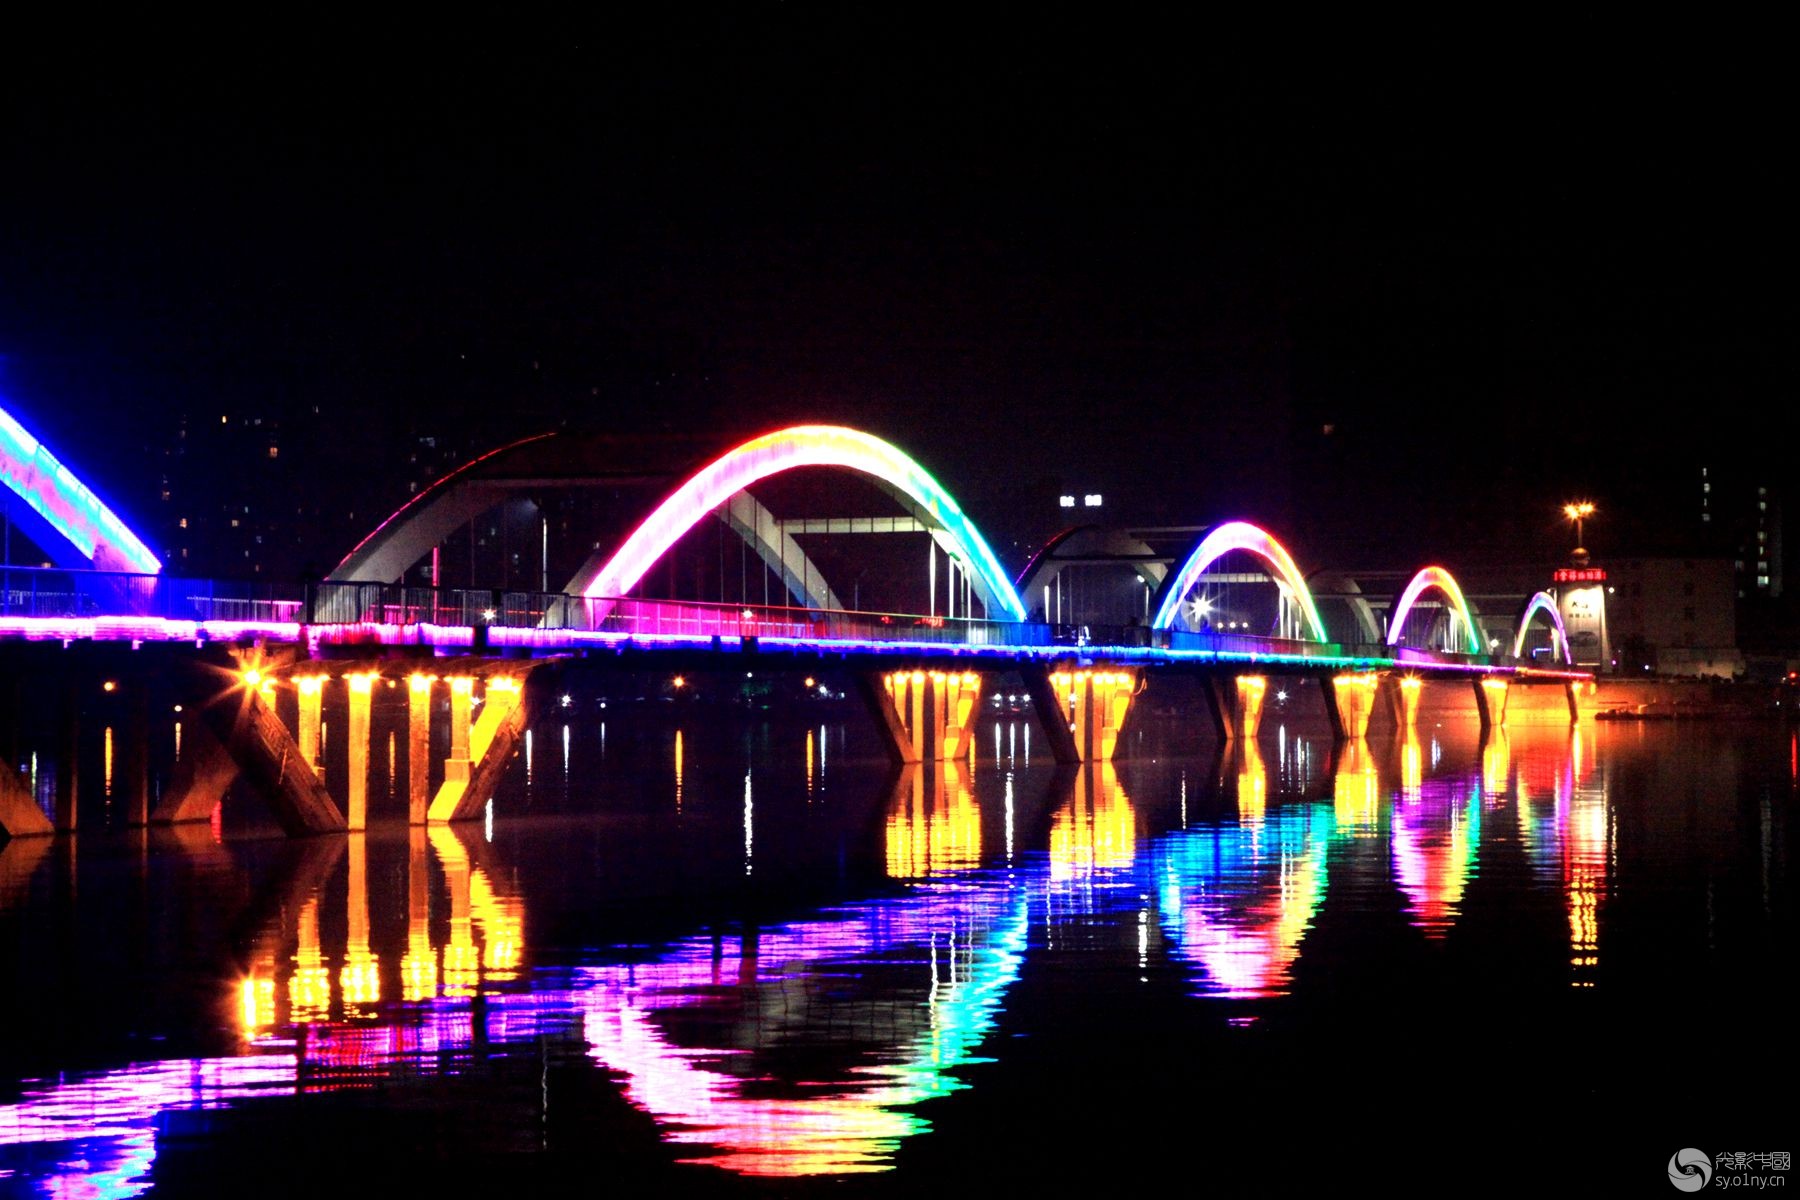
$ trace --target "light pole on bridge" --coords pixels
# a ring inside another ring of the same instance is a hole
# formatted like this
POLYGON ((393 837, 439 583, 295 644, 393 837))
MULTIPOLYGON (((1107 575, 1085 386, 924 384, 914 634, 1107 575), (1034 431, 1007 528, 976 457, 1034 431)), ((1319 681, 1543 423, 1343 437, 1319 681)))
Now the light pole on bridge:
POLYGON ((1584 521, 1595 513, 1595 506, 1592 502, 1582 501, 1565 504, 1563 511, 1565 517, 1574 523, 1576 530, 1576 545, 1573 556, 1579 560, 1584 560, 1588 557, 1584 545, 1584 521))

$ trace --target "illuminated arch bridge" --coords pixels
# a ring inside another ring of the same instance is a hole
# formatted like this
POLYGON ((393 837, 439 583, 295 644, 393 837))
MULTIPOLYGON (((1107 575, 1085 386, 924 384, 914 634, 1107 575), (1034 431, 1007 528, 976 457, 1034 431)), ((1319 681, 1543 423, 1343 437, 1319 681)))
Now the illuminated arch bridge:
MULTIPOLYGON (((410 767, 409 810, 415 822, 472 819, 489 796, 528 720, 530 664, 508 662, 596 651, 660 666, 826 661, 852 674, 899 761, 953 761, 967 757, 984 671, 1016 671, 1059 762, 1109 760, 1148 668, 1192 670, 1205 681, 1213 722, 1226 738, 1254 734, 1268 674, 1285 673, 1319 680, 1336 734, 1353 739, 1365 733, 1379 686, 1399 705, 1427 678, 1473 682, 1483 726, 1503 722, 1510 680, 1566 685, 1572 717, 1592 675, 1571 668, 1555 604, 1540 593, 1526 604, 1507 655, 1476 637, 1476 615, 1451 573, 1433 565, 1416 573, 1390 603, 1384 629, 1376 629, 1367 600, 1351 594, 1363 628, 1332 633, 1325 610, 1288 550, 1269 531, 1240 520, 1208 528, 1183 552, 1145 557, 1132 537, 1062 537, 1037 557, 1020 582, 1031 597, 1076 556, 1133 558, 1145 619, 1115 629, 1072 624, 1030 611, 984 537, 947 489, 902 450, 868 433, 837 426, 797 425, 707 453, 659 442, 549 435, 521 440, 475 460, 429 488, 379 526, 324 581, 235 592, 226 584, 164 578, 140 541, 13 419, 4 419, 0 439, 8 485, 63 542, 69 564, 142 569, 146 574, 71 570, 19 612, 8 588, 0 605, 0 638, 257 645, 237 662, 236 704, 225 705, 216 679, 194 700, 223 751, 270 795, 283 825, 296 834, 364 827, 368 771, 353 766, 343 807, 324 790, 320 711, 325 683, 341 679, 351 708, 349 743, 360 747, 375 681, 401 682, 388 652, 464 660, 441 675, 409 667, 409 744, 425 748, 410 767), (645 488, 655 497, 621 540, 591 546, 561 592, 511 593, 407 586, 403 578, 457 531, 493 508, 562 487, 645 488), (925 614, 850 611, 795 533, 925 533, 931 601, 925 614), (710 516, 741 539, 794 602, 780 605, 662 600, 644 594, 655 567, 710 516), (806 467, 855 472, 897 502, 901 515, 778 521, 749 488, 806 467), (1274 591, 1269 617, 1219 625, 1207 618, 1208 590, 1217 586, 1274 591), (1564 665, 1547 669, 1521 659, 1532 629, 1546 626, 1564 665), (448 710, 450 756, 437 776, 428 767, 432 713, 448 710), (262 656, 271 643, 294 643, 305 650, 278 667, 262 656), (288 730, 275 702, 275 688, 291 688, 297 729, 288 730), (472 717, 477 684, 484 689, 479 721, 472 717), (309 664, 335 658, 335 673, 309 664)), ((45 817, 0 773, 0 830, 46 832, 45 817)), ((166 798, 164 820, 202 819, 208 802, 194 790, 166 798)))
MULTIPOLYGON (((121 611, 92 607, 46 623, 41 635, 107 636, 108 625, 156 615, 178 618, 171 636, 299 638, 300 630, 355 626, 361 638, 558 651, 628 638, 646 645, 752 637, 763 643, 847 643, 867 651, 930 644, 951 655, 969 652, 1047 656, 1104 648, 1124 660, 1201 658, 1294 665, 1386 666, 1405 661, 1423 668, 1493 673, 1516 670, 1534 618, 1551 626, 1552 649, 1567 664, 1567 640, 1548 597, 1534 597, 1521 616, 1509 654, 1487 654, 1469 605, 1450 573, 1435 565, 1419 572, 1390 604, 1386 633, 1374 628, 1362 603, 1363 626, 1332 635, 1310 587, 1287 549, 1269 531, 1240 520, 1205 529, 1186 554, 1158 559, 1131 537, 1064 534, 1038 555, 1015 588, 983 535, 946 487, 901 449, 871 434, 842 426, 804 425, 771 432, 719 451, 703 441, 547 434, 520 440, 477 458, 426 489, 381 524, 319 584, 295 588, 292 598, 239 602, 211 589, 208 606, 131 599, 121 611), (650 490, 656 499, 617 544, 598 543, 559 592, 507 593, 405 587, 404 576, 459 530, 499 504, 561 486, 650 490), (929 619, 848 611, 836 589, 796 540, 796 533, 876 530, 929 534, 933 572, 942 553, 945 587, 932 586, 929 619), (754 551, 793 602, 777 606, 678 602, 635 596, 659 562, 708 517, 715 517, 754 551), (1144 620, 1127 629, 1072 629, 1026 606, 1069 563, 1068 553, 1130 556, 1144 586, 1144 620), (897 501, 901 516, 780 521, 749 491, 752 485, 803 468, 833 468, 858 474, 897 501), (1204 619, 1206 585, 1226 554, 1257 559, 1278 593, 1278 617, 1266 627, 1222 630, 1204 619), (1437 635, 1409 639, 1407 616, 1419 610, 1441 614, 1437 635)), ((7 482, 54 537, 66 564, 154 572, 160 565, 136 537, 16 421, 0 411, 0 452, 7 482)))

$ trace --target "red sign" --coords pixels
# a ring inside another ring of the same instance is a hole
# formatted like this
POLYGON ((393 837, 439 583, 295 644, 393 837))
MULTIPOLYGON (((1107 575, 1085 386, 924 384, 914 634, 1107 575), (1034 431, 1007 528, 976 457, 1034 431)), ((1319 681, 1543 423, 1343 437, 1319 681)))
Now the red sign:
POLYGON ((1606 571, 1602 568, 1564 568, 1555 570, 1553 574, 1554 582, 1561 583, 1586 582, 1603 582, 1607 579, 1606 571))

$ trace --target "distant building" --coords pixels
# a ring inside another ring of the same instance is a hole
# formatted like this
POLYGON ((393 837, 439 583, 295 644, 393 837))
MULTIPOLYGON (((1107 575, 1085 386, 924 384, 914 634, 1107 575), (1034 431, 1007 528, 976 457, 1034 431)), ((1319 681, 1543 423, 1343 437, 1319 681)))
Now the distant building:
POLYGON ((1715 553, 1731 556, 1737 600, 1777 600, 1783 595, 1783 491, 1767 472, 1759 473, 1743 469, 1726 470, 1703 464, 1699 469, 1698 514, 1701 526, 1700 543, 1715 553))
POLYGON ((1607 617, 1613 656, 1621 673, 1650 671, 1657 674, 1732 677, 1743 671, 1744 659, 1737 643, 1736 604, 1737 581, 1734 560, 1707 558, 1633 558, 1607 561, 1607 617))

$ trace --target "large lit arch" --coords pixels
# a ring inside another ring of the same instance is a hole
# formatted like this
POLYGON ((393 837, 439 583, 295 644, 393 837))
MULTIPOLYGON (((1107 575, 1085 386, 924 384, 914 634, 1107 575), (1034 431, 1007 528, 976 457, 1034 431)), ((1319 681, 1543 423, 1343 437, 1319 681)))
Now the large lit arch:
POLYGON ((155 574, 162 564, 124 522, 10 414, 0 408, 0 480, 25 503, 26 509, 11 508, 8 517, 61 566, 155 574))
POLYGON ((1525 642, 1533 616, 1540 611, 1548 615, 1552 626, 1552 648, 1554 654, 1559 654, 1564 663, 1572 666, 1573 662, 1566 631, 1555 600, 1547 592, 1539 591, 1529 598, 1522 612, 1512 647, 1513 658, 1521 658, 1524 654, 1525 642))
POLYGON ((1418 572, 1395 599, 1389 615, 1387 643, 1391 646, 1399 644, 1407 616, 1425 591, 1435 589, 1447 599, 1453 612, 1461 619, 1467 653, 1480 654, 1484 650, 1479 629, 1458 583, 1446 569, 1438 566, 1427 566, 1418 572))
POLYGON ((952 497, 924 468, 896 447, 872 435, 846 427, 813 425, 787 428, 745 442, 712 461, 680 485, 602 565, 591 560, 568 586, 569 593, 598 598, 624 597, 674 544, 704 517, 736 493, 767 477, 801 467, 840 467, 869 474, 914 504, 920 519, 937 528, 948 551, 961 559, 991 618, 1023 621, 1025 609, 985 539, 952 497))
POLYGON ((1161 602, 1152 623, 1153 628, 1171 630, 1187 593, 1209 566, 1224 554, 1235 551, 1246 551, 1259 557, 1274 570, 1278 584, 1300 604, 1315 641, 1328 642, 1325 627, 1302 576, 1290 555, 1278 541, 1261 528, 1246 522, 1229 522, 1209 531, 1178 571, 1165 581, 1161 602))

